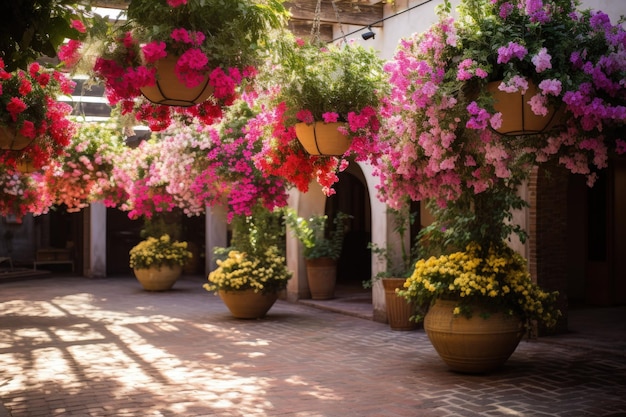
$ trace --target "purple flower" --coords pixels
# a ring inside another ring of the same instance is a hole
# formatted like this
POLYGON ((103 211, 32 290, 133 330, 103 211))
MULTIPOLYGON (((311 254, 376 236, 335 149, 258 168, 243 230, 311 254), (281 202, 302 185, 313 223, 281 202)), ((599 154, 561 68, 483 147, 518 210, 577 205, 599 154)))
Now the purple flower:
POLYGON ((497 63, 502 64, 508 63, 511 59, 515 57, 521 60, 527 55, 528 51, 525 47, 514 42, 509 42, 508 46, 498 48, 498 54, 497 63))

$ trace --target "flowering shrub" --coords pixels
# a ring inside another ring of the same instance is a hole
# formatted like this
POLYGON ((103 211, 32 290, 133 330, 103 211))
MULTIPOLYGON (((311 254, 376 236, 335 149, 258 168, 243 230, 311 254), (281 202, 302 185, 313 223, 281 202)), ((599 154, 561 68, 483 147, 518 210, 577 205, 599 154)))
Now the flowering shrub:
POLYGON ((46 186, 56 205, 65 204, 68 212, 77 211, 96 201, 102 201, 108 206, 115 206, 120 196, 119 189, 115 185, 112 175, 116 156, 123 152, 123 143, 120 136, 115 133, 115 127, 94 123, 81 123, 77 133, 72 139, 71 143, 65 150, 61 158, 54 160, 38 178, 46 186))
MULTIPOLYGON (((523 258, 509 249, 499 251, 489 250, 486 255, 476 243, 467 246, 466 250, 418 261, 412 274, 407 280, 399 294, 421 306, 428 306, 438 298, 450 299, 458 302, 453 314, 472 317, 472 307, 477 305, 490 311, 503 311, 507 314, 519 316, 528 326, 535 320, 549 327, 553 327, 562 313, 555 307, 558 292, 546 293, 532 282, 523 258)), ((420 320, 424 316, 416 316, 420 320)))
POLYGON ((287 14, 280 0, 234 0, 227 2, 220 0, 199 1, 195 0, 134 0, 128 7, 128 20, 123 33, 116 33, 113 41, 108 41, 102 54, 95 63, 95 73, 105 81, 107 96, 111 104, 120 103, 123 114, 133 112, 139 120, 146 120, 153 131, 163 130, 171 123, 173 115, 180 114, 198 118, 209 123, 221 114, 221 107, 229 105, 234 101, 236 88, 244 79, 255 76, 254 66, 258 63, 269 37, 268 33, 283 26, 286 20, 287 14), (156 63, 168 56, 176 57, 175 71, 176 77, 189 88, 200 85, 208 75, 208 83, 213 89, 212 97, 207 101, 184 109, 152 104, 147 102, 135 103, 135 99, 141 96, 140 88, 156 85, 156 63))
POLYGON ((218 268, 212 271, 208 277, 208 282, 203 286, 207 291, 216 292, 220 290, 233 291, 252 289, 256 292, 266 293, 279 291, 285 288, 292 275, 290 271, 286 268, 285 259, 278 247, 270 245, 260 257, 252 257, 247 254, 234 250, 229 251, 226 259, 217 261, 218 268))
MULTIPOLYGON (((75 84, 58 71, 45 70, 38 63, 34 63, 29 66, 27 71, 20 70, 10 73, 4 70, 4 61, 0 58, 0 129, 4 134, 8 134, 11 141, 20 135, 24 138, 25 143, 16 149, 24 149, 20 152, 0 151, 3 163, 14 168, 20 158, 25 158, 31 161, 35 168, 40 168, 47 163, 50 158, 62 152, 63 148, 69 144, 71 138, 75 131, 75 124, 68 119, 72 109, 70 105, 56 101, 56 97, 61 94, 71 95, 75 84)), ((11 142, 1 149, 11 149, 11 142)))
POLYGON ((33 211, 34 206, 40 197, 35 182, 31 176, 22 174, 7 166, 0 165, 0 215, 5 216, 12 215, 19 219, 28 213, 33 211))
POLYGON ((442 205, 460 197, 465 191, 481 193, 499 180, 524 178, 530 165, 555 160, 572 172, 587 175, 589 184, 596 180, 594 170, 606 167, 609 152, 624 153, 626 149, 622 129, 626 114, 624 103, 626 88, 622 81, 625 65, 623 44, 626 33, 620 25, 611 25, 607 15, 601 12, 578 11, 570 0, 518 1, 465 0, 461 4, 459 20, 450 17, 450 3, 446 1, 438 22, 425 32, 402 40, 393 59, 385 65, 392 87, 391 94, 383 100, 380 112, 383 123, 380 134, 380 158, 376 160, 380 198, 397 209, 409 198, 416 201, 435 197, 442 205), (545 114, 548 103, 562 104, 566 122, 558 129, 531 136, 502 137, 495 130, 501 126, 502 114, 494 110, 492 95, 483 88, 491 80, 503 80, 500 90, 526 92, 530 80, 538 86, 538 92, 528 99, 534 113, 545 114))
POLYGON ((159 267, 163 265, 170 266, 178 265, 183 266, 192 256, 191 252, 187 250, 187 242, 171 241, 170 236, 164 233, 160 238, 150 237, 133 247, 130 251, 130 267, 134 269, 143 269, 153 267, 151 266, 159 267))
POLYGON ((114 181, 127 193, 127 200, 119 207, 130 212, 129 217, 150 216, 155 212, 170 211, 175 207, 182 209, 186 215, 196 215, 204 212, 207 206, 227 204, 229 220, 238 215, 251 215, 253 207, 259 203, 270 209, 287 205, 286 182, 283 178, 260 171, 254 163, 254 156, 260 151, 262 144, 257 134, 246 129, 247 122, 254 117, 253 101, 237 100, 226 112, 222 123, 205 126, 198 124, 187 126, 176 124, 160 138, 142 142, 138 147, 120 155, 113 169, 114 181))
POLYGON ((208 281, 204 286, 205 290, 216 292, 220 290, 232 291, 250 289, 263 293, 279 291, 285 288, 292 274, 286 267, 284 253, 285 229, 281 219, 283 210, 269 210, 261 205, 256 205, 249 216, 241 215, 235 216, 232 222, 233 233, 232 238, 232 247, 228 248, 215 247, 214 252, 223 258, 217 261, 218 267, 209 274, 208 281))

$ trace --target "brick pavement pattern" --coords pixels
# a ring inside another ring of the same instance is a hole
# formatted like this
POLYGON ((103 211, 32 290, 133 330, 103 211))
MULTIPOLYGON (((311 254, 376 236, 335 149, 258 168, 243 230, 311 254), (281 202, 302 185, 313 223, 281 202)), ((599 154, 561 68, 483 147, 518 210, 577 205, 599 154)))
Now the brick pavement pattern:
POLYGON ((0 283, 0 417, 199 416, 293 416, 298 417, 443 416, 626 416, 626 356, 596 350, 538 341, 523 341, 504 368, 487 376, 465 375, 449 371, 429 343, 424 331, 397 332, 384 324, 279 300, 264 320, 234 320, 219 298, 201 288, 202 278, 182 278, 169 293, 145 293, 134 278, 54 278, 0 283))

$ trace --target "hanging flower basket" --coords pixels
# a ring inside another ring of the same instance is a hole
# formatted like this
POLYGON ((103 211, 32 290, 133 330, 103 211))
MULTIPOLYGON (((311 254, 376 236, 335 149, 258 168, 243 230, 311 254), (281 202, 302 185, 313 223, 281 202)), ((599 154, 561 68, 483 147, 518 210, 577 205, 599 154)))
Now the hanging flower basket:
POLYGON ((502 123, 500 128, 494 130, 502 135, 511 136, 529 135, 538 134, 550 131, 560 127, 563 123, 564 107, 555 108, 554 106, 548 108, 548 112, 545 116, 534 114, 528 101, 539 92, 535 83, 529 80, 528 83, 528 88, 525 94, 518 92, 510 93, 497 89, 502 81, 495 81, 487 84, 487 89, 494 98, 494 109, 498 112, 502 113, 502 123))
POLYGON ((180 81, 175 72, 175 68, 178 57, 169 55, 155 63, 156 73, 156 83, 152 86, 145 86, 140 88, 141 93, 150 101, 155 104, 163 105, 187 107, 202 103, 208 99, 213 93, 213 88, 209 83, 209 73, 207 72, 202 81, 196 87, 187 87, 184 83, 180 81))
POLYGON ((0 149, 18 151, 23 149, 27 147, 33 140, 18 133, 16 127, 0 126, 0 149))
POLYGON ((312 155, 341 156, 348 150, 351 144, 351 138, 341 133, 341 127, 346 127, 346 123, 336 122, 331 123, 319 122, 314 122, 310 124, 302 122, 295 125, 296 136, 306 151, 312 155))
POLYGON ((27 158, 22 158, 17 161, 16 164, 16 169, 23 174, 29 174, 34 172, 38 170, 37 169, 34 165, 33 161, 31 158, 25 157, 27 158))

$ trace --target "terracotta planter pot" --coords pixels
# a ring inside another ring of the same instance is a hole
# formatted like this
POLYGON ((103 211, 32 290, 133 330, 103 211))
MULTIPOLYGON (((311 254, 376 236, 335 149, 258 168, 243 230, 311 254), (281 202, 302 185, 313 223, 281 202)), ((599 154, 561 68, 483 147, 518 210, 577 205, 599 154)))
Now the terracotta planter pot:
POLYGON ((404 278, 383 278, 382 282, 385 292, 385 298, 387 317, 391 330, 405 331, 417 329, 418 324, 410 319, 415 313, 415 305, 409 302, 403 297, 397 295, 396 289, 402 289, 406 279, 404 278))
POLYGON ((343 155, 349 149, 351 142, 349 138, 338 131, 338 127, 346 126, 346 124, 337 122, 333 123, 315 122, 311 124, 303 123, 297 123, 295 126, 296 135, 306 152, 312 155, 331 155, 338 156, 343 155))
POLYGON ((265 294, 261 293, 255 293, 253 289, 237 291, 229 291, 219 290, 218 294, 233 316, 240 319, 256 319, 264 317, 274 304, 278 298, 278 292, 265 294))
POLYGON ((32 159, 22 158, 16 163, 16 169, 23 174, 27 174, 35 172, 37 170, 33 164, 32 159))
POLYGON ((213 87, 209 85, 209 72, 205 75, 203 81, 195 87, 190 88, 180 81, 176 75, 174 70, 178 57, 174 56, 169 56, 156 62, 157 76, 156 85, 152 86, 146 86, 139 88, 143 95, 150 101, 155 104, 174 106, 187 107, 204 102, 213 94, 213 87))
POLYGON ((504 92, 499 90, 500 81, 488 83, 487 89, 492 95, 495 101, 494 106, 495 110, 502 113, 502 126, 495 131, 503 135, 513 136, 537 134, 549 131, 560 127, 563 123, 564 107, 557 108, 549 108, 549 113, 545 116, 537 115, 533 113, 531 107, 528 102, 538 91, 537 87, 531 80, 526 94, 504 92))
POLYGON ((307 279, 311 294, 311 298, 315 300, 324 300, 333 298, 335 289, 336 281, 337 261, 330 258, 318 258, 314 259, 306 259, 307 279))
POLYGON ((481 310, 474 307, 472 317, 468 319, 462 315, 454 316, 453 311, 457 303, 449 300, 438 300, 430 308, 424 319, 424 328, 433 346, 444 361, 452 370, 467 373, 483 373, 491 371, 499 367, 505 363, 516 349, 523 335, 523 325, 519 318, 509 316, 502 313, 492 313, 487 318, 481 317, 481 310))
POLYGON ((16 127, 0 126, 0 149, 7 150, 21 150, 27 147, 33 140, 18 133, 16 127))
POLYGON ((181 275, 182 271, 182 267, 178 265, 172 267, 163 265, 161 266, 142 269, 134 269, 134 273, 137 279, 145 290, 150 291, 165 291, 171 289, 176 281, 181 275))

